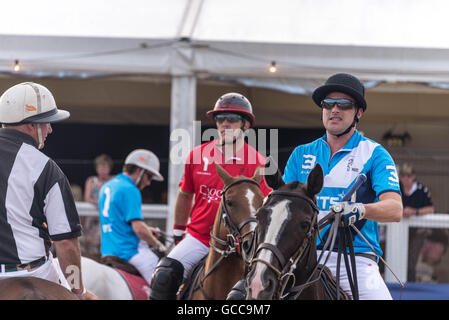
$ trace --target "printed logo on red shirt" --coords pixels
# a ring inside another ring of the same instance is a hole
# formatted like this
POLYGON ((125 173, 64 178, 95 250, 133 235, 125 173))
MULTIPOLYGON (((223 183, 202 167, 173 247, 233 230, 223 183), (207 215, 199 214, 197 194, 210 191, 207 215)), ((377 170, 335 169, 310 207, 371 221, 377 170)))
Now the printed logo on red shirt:
POLYGON ((214 201, 220 200, 221 198, 221 194, 222 190, 221 189, 211 188, 205 185, 201 185, 200 188, 200 194, 203 198, 203 199, 208 201, 209 203, 213 200, 214 201))

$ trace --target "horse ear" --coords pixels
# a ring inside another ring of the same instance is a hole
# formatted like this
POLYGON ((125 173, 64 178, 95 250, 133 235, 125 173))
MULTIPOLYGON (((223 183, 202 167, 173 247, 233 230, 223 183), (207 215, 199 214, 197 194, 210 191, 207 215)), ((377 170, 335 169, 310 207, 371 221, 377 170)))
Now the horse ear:
POLYGON ((265 180, 268 186, 274 190, 278 189, 285 184, 283 180, 280 172, 275 162, 272 158, 271 156, 266 159, 264 174, 265 180), (275 171, 275 173, 271 174, 266 174, 266 169, 268 168, 270 167, 270 172, 275 171), (272 169, 271 167, 272 165, 273 167, 272 169))
POLYGON ((323 186, 323 172, 322 168, 320 164, 317 164, 314 169, 310 172, 307 179, 306 188, 308 195, 311 197, 315 196, 316 194, 320 192, 323 186))
POLYGON ((227 171, 218 164, 216 164, 216 169, 218 174, 226 186, 227 185, 231 183, 232 183, 232 176, 227 173, 227 171))
POLYGON ((254 180, 258 183, 260 183, 261 179, 263 175, 263 173, 262 166, 259 166, 255 169, 254 174, 252 178, 254 180))

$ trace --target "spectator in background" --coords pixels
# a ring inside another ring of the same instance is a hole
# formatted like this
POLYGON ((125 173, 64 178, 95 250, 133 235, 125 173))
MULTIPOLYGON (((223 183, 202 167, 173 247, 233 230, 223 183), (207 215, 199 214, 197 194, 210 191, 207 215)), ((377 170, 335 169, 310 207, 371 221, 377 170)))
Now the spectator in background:
POLYGON ((112 178, 111 172, 113 168, 113 162, 110 156, 105 154, 101 154, 95 158, 94 162, 95 168, 97 175, 88 177, 85 183, 84 197, 84 201, 89 202, 95 204, 98 208, 98 198, 99 192, 104 183, 108 181, 112 178))
POLYGON ((416 280, 419 282, 428 282, 439 283, 447 281, 447 264, 441 264, 444 256, 447 250, 448 241, 447 230, 438 229, 429 230, 419 253, 419 258, 416 267, 416 280))
MULTIPOLYGON (((410 164, 404 163, 399 171, 403 205, 403 217, 407 218, 416 215, 423 215, 433 213, 434 209, 430 194, 427 188, 416 180, 416 174, 413 168, 410 164)), ((408 270, 407 280, 411 282, 416 281, 416 263, 417 265, 420 250, 424 243, 425 229, 415 228, 409 228, 409 247, 408 270)))
MULTIPOLYGON (((109 155, 101 154, 94 159, 94 164, 97 175, 88 177, 85 183, 84 194, 84 201, 94 204, 98 209, 98 202, 99 192, 104 183, 108 182, 112 177, 111 172, 113 168, 113 160, 109 155)), ((99 220, 97 216, 92 217, 90 216, 86 216, 80 218, 84 233, 80 240, 83 255, 87 256, 96 260, 100 259, 100 237, 101 239, 99 220)))
POLYGON ((406 163, 400 168, 400 180, 403 203, 403 217, 409 217, 415 215, 422 215, 432 213, 434 213, 434 209, 430 193, 427 187, 416 181, 416 175, 414 170, 412 166, 406 163))

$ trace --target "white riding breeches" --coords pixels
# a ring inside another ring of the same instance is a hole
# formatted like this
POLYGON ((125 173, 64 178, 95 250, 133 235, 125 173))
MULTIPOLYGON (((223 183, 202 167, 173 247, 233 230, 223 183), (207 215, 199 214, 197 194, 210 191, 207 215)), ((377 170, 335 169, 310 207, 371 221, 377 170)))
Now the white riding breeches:
POLYGON ((151 250, 146 242, 141 240, 138 246, 138 253, 131 258, 128 262, 134 266, 139 272, 147 282, 149 284, 151 284, 152 275, 159 261, 159 257, 151 250))
MULTIPOLYGON (((360 256, 355 256, 356 265, 357 281, 360 300, 392 300, 391 295, 379 271, 378 263, 366 257, 360 256)), ((345 266, 343 254, 342 254, 340 265, 340 285, 343 290, 352 297, 351 291, 345 266)), ((338 252, 332 252, 326 265, 331 271, 335 278, 336 275, 338 252)), ((329 252, 325 252, 321 262, 323 262, 329 252)), ((322 251, 318 250, 317 254, 318 258, 322 251)))
POLYGON ((55 263, 52 255, 50 251, 48 259, 44 264, 38 267, 31 271, 25 270, 10 272, 3 272, 3 270, 0 270, 0 280, 12 277, 35 277, 47 280, 61 285, 65 287, 70 291, 70 287, 67 281, 59 267, 59 264, 55 263))
POLYGON ((204 257, 209 253, 209 248, 200 241, 195 238, 187 233, 184 239, 177 244, 173 249, 167 256, 180 262, 184 267, 184 279, 186 279, 189 273, 194 266, 204 257))

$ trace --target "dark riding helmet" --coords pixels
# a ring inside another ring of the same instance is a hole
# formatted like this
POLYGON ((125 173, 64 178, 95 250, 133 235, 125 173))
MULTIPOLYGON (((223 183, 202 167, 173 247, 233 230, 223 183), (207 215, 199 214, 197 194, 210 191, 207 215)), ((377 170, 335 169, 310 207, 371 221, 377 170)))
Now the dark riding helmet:
MULTIPOLYGON (((329 94, 333 92, 341 92, 347 94, 352 97, 355 101, 357 110, 361 107, 364 113, 367 108, 367 104, 365 98, 365 90, 364 86, 360 80, 354 76, 349 74, 343 73, 335 74, 328 78, 325 84, 315 89, 312 95, 313 100, 321 109, 321 104, 323 100, 329 94)), ((354 119, 352 123, 346 130, 341 133, 335 136, 339 137, 346 134, 360 121, 355 112, 354 119)))
POLYGON ((221 96, 217 101, 215 105, 213 110, 208 111, 206 114, 209 119, 213 120, 215 115, 219 113, 234 113, 242 115, 246 119, 250 122, 251 126, 254 126, 255 121, 255 117, 253 113, 251 104, 248 99, 241 94, 237 93, 228 93, 221 96))
POLYGON ((355 99, 357 106, 362 108, 365 112, 367 108, 367 104, 365 98, 365 89, 362 83, 359 79, 352 75, 343 73, 338 73, 340 74, 335 74, 328 78, 325 84, 315 89, 312 95, 313 100, 320 108, 322 100, 330 93, 333 92, 341 92, 347 94, 355 99))

